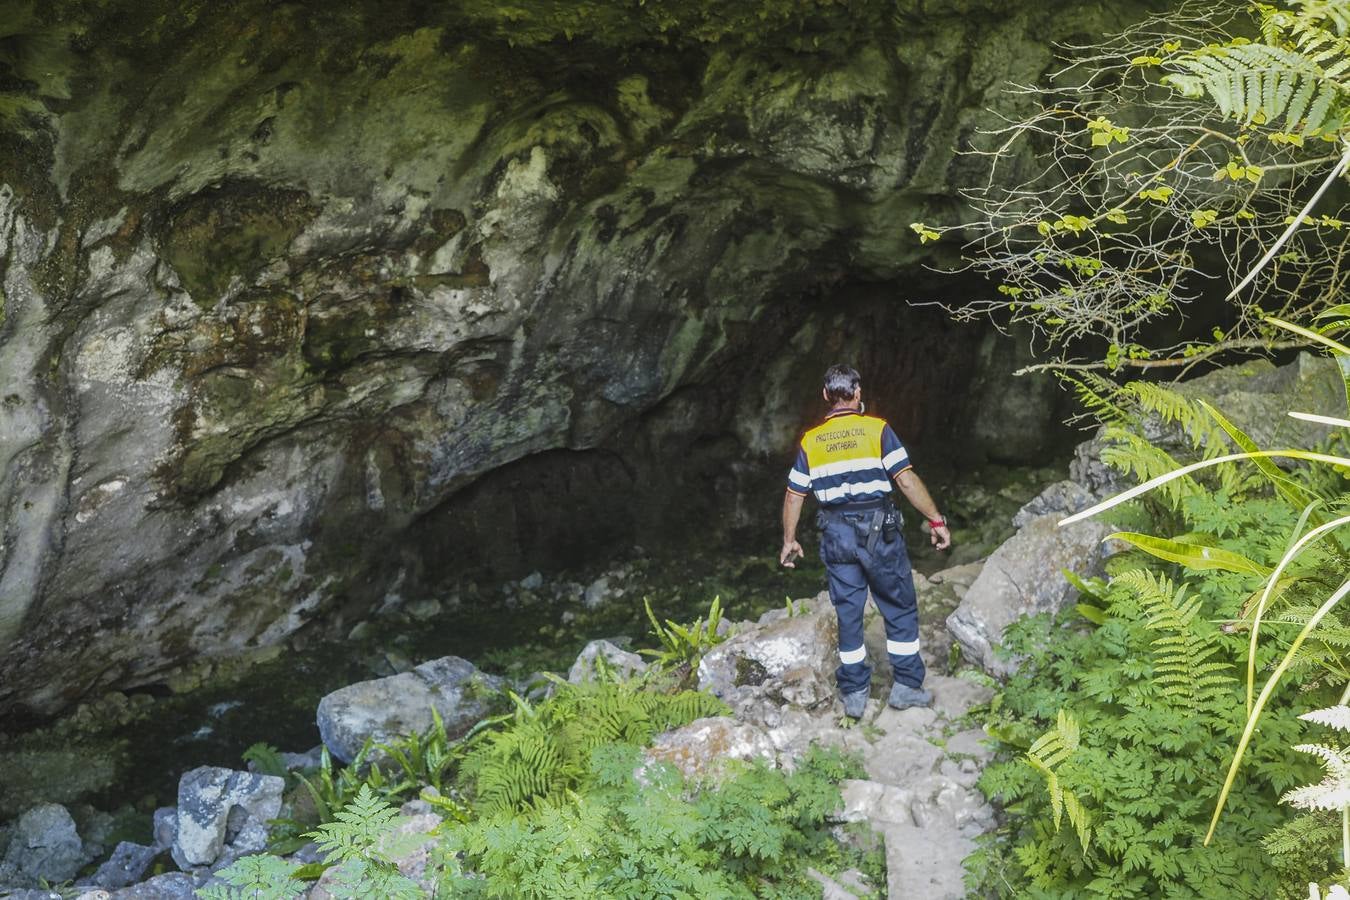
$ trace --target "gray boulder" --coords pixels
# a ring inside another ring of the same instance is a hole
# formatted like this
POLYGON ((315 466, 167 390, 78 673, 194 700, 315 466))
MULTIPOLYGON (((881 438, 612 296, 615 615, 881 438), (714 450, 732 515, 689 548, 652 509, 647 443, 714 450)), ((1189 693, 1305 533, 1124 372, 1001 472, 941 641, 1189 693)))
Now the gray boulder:
POLYGON ((408 672, 346 686, 325 696, 318 705, 317 720, 321 739, 335 758, 350 764, 368 738, 380 743, 427 729, 433 724, 432 709, 436 708, 450 736, 456 737, 465 733, 488 712, 487 696, 501 689, 502 679, 479 672, 469 661, 458 657, 449 656, 421 664, 408 672))
POLYGON ((174 861, 184 869, 213 865, 227 848, 235 855, 261 851, 266 845, 268 820, 279 817, 285 783, 281 778, 204 765, 183 775, 179 783, 176 835, 172 849, 174 861))
POLYGON ((1190 398, 1207 400, 1228 419, 1248 434, 1259 446, 1268 449, 1309 447, 1328 436, 1333 430, 1327 426, 1291 418, 1287 413, 1294 411, 1344 417, 1346 410, 1346 392, 1337 364, 1332 360, 1301 352, 1293 363, 1277 367, 1268 360, 1261 359, 1226 367, 1176 385, 1178 391, 1190 398))
POLYGON ((1038 495, 1019 509, 1011 521, 1014 527, 1020 529, 1030 523, 1033 519, 1048 515, 1067 516, 1089 507, 1104 498, 1069 478, 1049 485, 1038 495))
POLYGON ((110 858, 99 867, 93 876, 86 881, 88 885, 110 890, 126 887, 137 883, 146 873, 159 851, 154 847, 124 841, 118 844, 110 858))
POLYGON ((965 655, 991 674, 1006 678, 1015 668, 1014 661, 995 658, 994 649, 1000 646, 1005 628, 1018 617, 1045 612, 1057 612, 1075 599, 1077 592, 1062 575, 1063 568, 1084 576, 1099 572, 1103 557, 1102 541, 1112 530, 1096 520, 1083 521, 1065 528, 1058 528, 1059 513, 1034 518, 1000 547, 991 556, 957 608, 947 619, 947 628, 962 647, 965 655))
POLYGON ((687 778, 700 779, 717 774, 727 759, 752 760, 758 758, 773 762, 776 758, 775 746, 767 733, 755 725, 738 721, 729 717, 710 717, 696 720, 686 725, 658 736, 646 753, 649 758, 675 765, 687 778))
POLYGON ((57 883, 72 879, 84 862, 84 848, 73 819, 65 807, 55 804, 44 804, 30 809, 21 816, 13 829, 0 873, 16 887, 36 887, 41 880, 57 883))
POLYGON ((743 629, 705 654, 698 668, 699 687, 730 702, 739 689, 747 688, 758 692, 771 691, 785 702, 801 706, 814 705, 833 696, 833 672, 837 665, 837 622, 827 595, 823 593, 812 601, 799 601, 794 607, 794 615, 788 615, 786 610, 773 610, 763 616, 758 624, 743 629))
POLYGON ((111 893, 111 900, 194 900, 196 885, 192 876, 185 873, 175 872, 154 877, 145 882, 111 893))
POLYGON ((177 809, 171 806, 155 809, 152 820, 152 832, 155 849, 160 850, 168 849, 175 843, 177 832, 177 809))
POLYGON ((569 670, 567 681, 578 684, 593 678, 596 671, 598 658, 603 658, 610 668, 625 678, 644 672, 648 669, 648 663, 638 654, 625 650, 609 640, 600 639, 589 642, 583 649, 569 670))

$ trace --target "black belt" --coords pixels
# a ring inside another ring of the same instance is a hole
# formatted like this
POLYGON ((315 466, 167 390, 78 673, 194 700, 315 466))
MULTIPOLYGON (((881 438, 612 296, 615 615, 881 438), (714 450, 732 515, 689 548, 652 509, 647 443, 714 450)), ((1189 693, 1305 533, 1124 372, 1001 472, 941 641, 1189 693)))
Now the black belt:
POLYGON ((848 512, 859 512, 870 511, 880 508, 884 508, 892 505, 890 500, 886 498, 878 498, 870 500, 849 502, 822 507, 822 511, 827 513, 848 512))
POLYGON ((867 519, 870 512, 869 532, 866 547, 869 554, 873 553, 882 531, 888 508, 893 508, 889 499, 881 498, 875 500, 851 502, 822 508, 821 512, 828 517, 856 519, 867 519))

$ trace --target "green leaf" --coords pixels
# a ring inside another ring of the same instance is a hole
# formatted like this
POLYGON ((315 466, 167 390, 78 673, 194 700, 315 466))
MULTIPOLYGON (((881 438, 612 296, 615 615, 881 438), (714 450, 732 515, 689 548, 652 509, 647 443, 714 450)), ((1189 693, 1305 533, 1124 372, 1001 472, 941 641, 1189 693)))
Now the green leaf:
POLYGON ((1083 618, 1092 623, 1099 626, 1105 624, 1108 615, 1107 611, 1099 607, 1088 604, 1080 603, 1075 605, 1075 611, 1079 613, 1083 618))
POLYGON ((1121 540, 1163 560, 1176 563, 1193 570, 1210 570, 1215 569, 1262 577, 1268 577, 1273 570, 1237 553, 1220 548, 1189 544, 1134 532, 1117 532, 1108 536, 1107 540, 1121 540))

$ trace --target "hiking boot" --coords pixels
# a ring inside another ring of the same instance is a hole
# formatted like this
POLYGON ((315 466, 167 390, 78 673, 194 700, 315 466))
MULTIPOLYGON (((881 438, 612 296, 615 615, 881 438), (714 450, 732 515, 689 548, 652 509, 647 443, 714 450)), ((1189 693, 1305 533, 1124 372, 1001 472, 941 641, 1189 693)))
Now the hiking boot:
POLYGON ((933 700, 932 692, 919 688, 915 688, 896 682, 892 688, 888 700, 888 705, 897 709, 904 709, 912 707, 929 707, 933 700))
POLYGON ((863 716, 869 695, 869 689, 865 688, 842 696, 845 714, 850 718, 859 719, 863 716))

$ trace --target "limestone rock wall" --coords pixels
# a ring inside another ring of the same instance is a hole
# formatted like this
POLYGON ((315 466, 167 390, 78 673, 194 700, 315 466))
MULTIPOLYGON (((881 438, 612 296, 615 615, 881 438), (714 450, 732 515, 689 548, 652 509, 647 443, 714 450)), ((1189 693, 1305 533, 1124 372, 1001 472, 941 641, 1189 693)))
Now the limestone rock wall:
MULTIPOLYGON (((928 433, 957 427, 976 366, 979 340, 903 307, 936 284, 907 224, 953 210, 974 163, 954 153, 1010 104, 999 85, 1035 79, 1051 62, 1050 39, 1102 32, 1138 12, 1080 2, 900 11, 845 53, 790 52, 761 44, 603 46, 561 39, 514 48, 479 19, 455 18, 456 4, 364 3, 79 4, 16 1, 0 30, 0 707, 49 712, 94 688, 150 682, 182 661, 276 643, 303 626, 324 627, 412 581, 450 574, 466 560, 436 534, 455 534, 466 489, 512 466, 562 453, 531 485, 589 497, 621 471, 658 521, 662 495, 716 467, 734 501, 741 463, 774 472, 812 403, 819 367, 838 355, 859 357, 885 380, 875 399, 921 446, 928 433), (705 467, 681 477, 674 462, 692 457, 705 467)), ((508 478, 471 508, 530 518, 508 478)))

